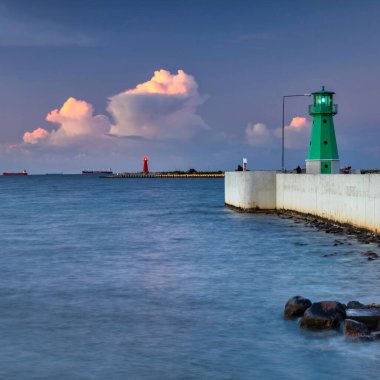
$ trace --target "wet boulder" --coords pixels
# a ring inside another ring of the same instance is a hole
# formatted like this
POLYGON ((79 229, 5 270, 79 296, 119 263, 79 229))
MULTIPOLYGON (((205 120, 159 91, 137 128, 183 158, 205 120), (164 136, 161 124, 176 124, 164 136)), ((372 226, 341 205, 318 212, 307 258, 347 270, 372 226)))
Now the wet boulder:
POLYGON ((347 304, 347 308, 350 309, 355 309, 364 308, 365 306, 365 305, 357 301, 349 301, 347 304))
POLYGON ((375 340, 376 338, 374 336, 370 335, 362 335, 360 336, 356 336, 352 338, 352 342, 358 343, 365 342, 371 342, 375 340))
POLYGON ((367 308, 374 309, 380 309, 380 304, 375 303, 371 303, 371 304, 366 305, 367 308))
POLYGON ((305 312, 300 324, 302 328, 315 329, 313 330, 330 329, 339 327, 340 322, 346 318, 346 313, 344 305, 336 301, 323 301, 321 302, 313 303, 305 312))
POLYGON ((373 305, 368 305, 363 308, 346 309, 347 318, 363 323, 371 330, 380 330, 380 307, 370 307, 373 305))
POLYGON ((284 318, 286 319, 293 318, 302 317, 306 309, 308 309, 312 304, 310 300, 301 296, 294 296, 288 300, 285 306, 284 313, 284 318))
POLYGON ((344 323, 343 332, 346 337, 351 337, 366 336, 370 334, 370 332, 367 326, 363 323, 353 320, 349 319, 345 319, 344 323))

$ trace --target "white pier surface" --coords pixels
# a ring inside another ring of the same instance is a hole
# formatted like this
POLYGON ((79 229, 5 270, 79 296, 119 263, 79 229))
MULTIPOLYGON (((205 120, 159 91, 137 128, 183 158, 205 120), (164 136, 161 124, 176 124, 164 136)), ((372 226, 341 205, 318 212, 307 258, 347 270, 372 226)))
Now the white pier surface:
POLYGON ((365 228, 376 233, 380 233, 380 174, 354 174, 350 175, 340 174, 286 174, 271 172, 225 172, 225 203, 246 211, 279 209, 280 210, 289 210, 318 216, 342 223, 347 223, 357 227, 365 228))

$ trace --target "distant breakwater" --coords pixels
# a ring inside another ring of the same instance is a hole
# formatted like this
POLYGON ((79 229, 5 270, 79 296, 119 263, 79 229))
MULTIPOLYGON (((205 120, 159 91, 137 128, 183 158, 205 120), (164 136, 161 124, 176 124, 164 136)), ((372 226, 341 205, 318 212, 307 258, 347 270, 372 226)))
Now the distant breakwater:
POLYGON ((194 173, 176 172, 141 173, 131 173, 125 172, 107 176, 101 176, 101 178, 115 179, 116 178, 224 178, 224 172, 217 171, 219 172, 198 172, 194 173))

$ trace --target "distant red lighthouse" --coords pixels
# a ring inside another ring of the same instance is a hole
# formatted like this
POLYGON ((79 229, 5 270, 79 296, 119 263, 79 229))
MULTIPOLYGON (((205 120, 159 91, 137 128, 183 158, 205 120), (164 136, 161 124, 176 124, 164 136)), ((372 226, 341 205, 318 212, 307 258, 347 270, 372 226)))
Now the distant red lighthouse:
POLYGON ((145 156, 143 162, 143 173, 149 173, 148 166, 148 157, 145 156))

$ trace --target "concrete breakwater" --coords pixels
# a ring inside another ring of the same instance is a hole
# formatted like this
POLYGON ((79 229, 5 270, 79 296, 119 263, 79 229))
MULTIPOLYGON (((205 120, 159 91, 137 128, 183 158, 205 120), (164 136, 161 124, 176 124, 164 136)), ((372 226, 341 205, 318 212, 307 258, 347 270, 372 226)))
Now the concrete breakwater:
POLYGON ((107 176, 103 176, 100 178, 224 178, 224 172, 198 172, 194 173, 178 172, 155 172, 157 173, 151 172, 153 173, 120 173, 113 175, 107 176))
POLYGON ((258 171, 254 172, 225 172, 225 204, 238 208, 243 211, 288 210, 323 218, 336 222, 370 230, 376 234, 380 233, 380 174, 350 175, 337 174, 333 175, 289 174, 277 173, 273 171, 258 171))

